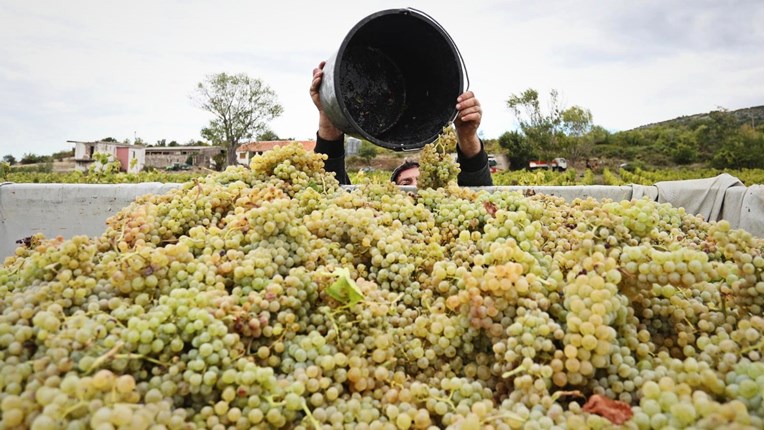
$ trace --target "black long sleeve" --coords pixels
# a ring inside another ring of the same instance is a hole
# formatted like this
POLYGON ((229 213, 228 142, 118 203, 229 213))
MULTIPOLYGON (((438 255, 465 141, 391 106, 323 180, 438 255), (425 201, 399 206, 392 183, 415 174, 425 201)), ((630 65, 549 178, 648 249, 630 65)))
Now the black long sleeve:
POLYGON ((314 150, 317 153, 325 154, 328 158, 324 161, 325 167, 325 171, 330 172, 334 172, 336 177, 341 185, 350 185, 351 183, 346 171, 345 160, 344 135, 341 135, 340 139, 336 140, 324 140, 317 134, 316 146, 314 150))
POLYGON ((481 140, 481 148, 479 153, 472 157, 466 157, 457 144, 457 161, 460 168, 460 172, 458 176, 458 186, 492 186, 493 182, 488 161, 488 156, 484 149, 483 143, 481 140))

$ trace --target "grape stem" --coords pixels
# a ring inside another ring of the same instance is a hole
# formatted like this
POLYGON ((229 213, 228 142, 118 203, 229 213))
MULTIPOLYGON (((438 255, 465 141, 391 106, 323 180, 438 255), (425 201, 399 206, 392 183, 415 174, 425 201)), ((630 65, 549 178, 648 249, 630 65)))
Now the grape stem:
POLYGON ((502 374, 503 379, 504 378, 508 378, 519 373, 527 371, 526 367, 522 365, 510 371, 508 371, 502 374))
POLYGON ((574 390, 572 391, 556 391, 551 397, 553 402, 557 401, 557 399, 563 396, 573 396, 577 397, 584 398, 586 397, 580 392, 582 391, 574 390))
POLYGON ((116 345, 104 354, 98 357, 92 364, 86 373, 86 374, 90 374, 94 370, 99 367, 107 360, 115 356, 120 349, 124 346, 124 342, 118 341, 116 345))
POLYGON ((54 262, 50 264, 49 264, 44 267, 45 270, 56 270, 56 266, 60 266, 61 263, 59 262, 54 262))
POLYGON ((315 419, 307 405, 304 398, 302 399, 302 408, 306 415, 309 420, 316 430, 321 428, 321 424, 315 419))
POLYGON ((454 404, 452 400, 452 398, 454 391, 450 391, 449 397, 433 397, 433 399, 438 401, 442 401, 448 405, 451 409, 452 411, 456 410, 456 406, 454 404))
POLYGON ((759 339, 761 340, 756 344, 752 345, 742 350, 741 351, 741 355, 746 354, 752 351, 760 349, 763 347, 764 343, 763 339, 759 339))
POLYGON ((270 407, 276 407, 285 405, 286 401, 276 402, 274 400, 274 396, 272 395, 264 395, 266 396, 261 396, 268 402, 270 407))
POLYGON ((484 424, 493 420, 505 418, 509 418, 513 420, 518 422, 525 423, 526 421, 519 415, 513 412, 507 412, 499 414, 488 416, 479 422, 482 424, 484 424))
POLYGON ((113 356, 113 358, 139 359, 142 359, 164 367, 169 367, 171 363, 166 363, 156 359, 144 355, 132 353, 126 354, 118 354, 113 356))
POLYGON ((119 253, 118 245, 122 240, 124 238, 125 230, 127 223, 123 223, 121 228, 120 233, 117 237, 112 240, 112 246, 114 251, 119 253))
POLYGON ((76 410, 82 407, 87 407, 90 402, 84 400, 80 400, 80 401, 63 411, 60 419, 65 420, 68 415, 72 413, 76 410))
POLYGON ((197 189, 197 197, 198 199, 202 192, 203 191, 200 182, 199 184, 198 178, 194 178, 193 181, 197 189))

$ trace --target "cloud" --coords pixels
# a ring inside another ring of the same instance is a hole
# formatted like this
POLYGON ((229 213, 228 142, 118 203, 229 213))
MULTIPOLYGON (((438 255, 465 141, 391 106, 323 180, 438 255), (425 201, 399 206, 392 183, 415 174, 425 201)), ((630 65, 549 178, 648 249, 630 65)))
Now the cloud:
POLYGON ((762 59, 762 17, 763 13, 762 2, 736 2, 737 8, 726 2, 695 2, 691 5, 684 2, 654 2, 626 3, 624 8, 612 9, 605 8, 600 13, 591 16, 574 18, 575 26, 580 29, 579 37, 569 38, 562 42, 558 58, 559 64, 586 66, 614 62, 639 62, 692 53, 716 54, 731 53, 762 59))
POLYGON ((308 96, 311 69, 334 53, 351 27, 367 15, 386 8, 412 6, 431 14, 453 38, 465 58, 471 84, 486 112, 480 130, 491 139, 514 127, 514 120, 505 102, 510 95, 532 87, 544 94, 556 88, 567 103, 590 108, 597 124, 616 130, 724 107, 732 109, 763 104, 763 6, 761 1, 629 1, 559 0, 545 2, 478 0, 471 3, 415 0, 402 5, 380 0, 362 2, 289 0, 265 3, 242 0, 219 2, 174 0, 121 2, 72 0, 66 2, 9 0, 0 3, 0 38, 8 43, 0 44, 0 154, 49 153, 62 149, 67 139, 86 140, 111 136, 121 140, 135 136, 151 142, 161 139, 184 141, 199 138, 199 131, 211 118, 188 100, 196 84, 213 73, 244 73, 264 80, 277 94, 285 113, 270 125, 282 137, 308 138, 315 134, 318 115, 308 96))

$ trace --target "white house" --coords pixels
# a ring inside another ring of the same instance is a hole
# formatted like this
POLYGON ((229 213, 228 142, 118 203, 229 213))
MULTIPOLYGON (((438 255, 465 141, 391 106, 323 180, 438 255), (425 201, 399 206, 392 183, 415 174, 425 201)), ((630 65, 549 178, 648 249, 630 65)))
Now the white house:
POLYGON ((141 171, 145 164, 145 147, 141 145, 137 145, 115 142, 98 141, 92 142, 68 141, 66 142, 75 144, 74 158, 76 170, 87 171, 90 165, 95 161, 94 156, 95 153, 102 153, 109 154, 112 159, 119 160, 121 167, 121 171, 129 173, 136 173, 141 171))

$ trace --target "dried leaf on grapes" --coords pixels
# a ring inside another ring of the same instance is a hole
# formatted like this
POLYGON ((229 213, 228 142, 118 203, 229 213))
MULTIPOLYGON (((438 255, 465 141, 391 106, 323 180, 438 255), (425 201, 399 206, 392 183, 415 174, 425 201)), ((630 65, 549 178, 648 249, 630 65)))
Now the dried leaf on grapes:
POLYGON ((583 411, 600 415, 615 424, 620 425, 629 420, 633 414, 630 406, 622 401, 613 400, 601 395, 595 394, 594 393, 582 408, 583 411))

